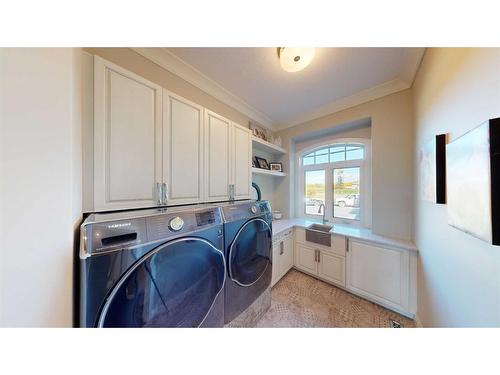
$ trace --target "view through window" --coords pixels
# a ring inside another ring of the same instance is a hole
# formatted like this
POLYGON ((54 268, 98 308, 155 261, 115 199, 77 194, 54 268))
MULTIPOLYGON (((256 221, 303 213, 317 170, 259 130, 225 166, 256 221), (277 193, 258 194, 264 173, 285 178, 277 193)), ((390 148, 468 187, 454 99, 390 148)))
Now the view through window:
POLYGON ((327 206, 327 216, 333 219, 360 221, 362 208, 360 196, 361 192, 361 182, 364 165, 365 153, 365 145, 358 143, 339 143, 325 146, 317 149, 307 154, 302 157, 301 164, 304 187, 304 211, 305 215, 322 216, 323 212, 322 203, 327 206))
POLYGON ((311 215, 322 215, 324 211, 320 210, 320 205, 325 203, 325 170, 316 170, 314 171, 305 171, 305 184, 306 188, 305 195, 305 213, 311 215))
POLYGON ((334 217, 355 220, 359 221, 360 217, 360 167, 353 167, 349 168, 337 168, 333 170, 333 208, 332 212, 334 217))

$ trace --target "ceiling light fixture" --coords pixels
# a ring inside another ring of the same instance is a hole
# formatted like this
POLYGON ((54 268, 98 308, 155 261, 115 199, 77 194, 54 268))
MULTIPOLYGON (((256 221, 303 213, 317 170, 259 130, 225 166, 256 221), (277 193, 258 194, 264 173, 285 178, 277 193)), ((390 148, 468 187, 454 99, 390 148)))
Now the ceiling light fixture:
POLYGON ((280 60, 280 64, 283 69, 288 72, 296 72, 301 70, 308 66, 311 62, 315 55, 315 48, 301 47, 278 47, 278 55, 280 60))

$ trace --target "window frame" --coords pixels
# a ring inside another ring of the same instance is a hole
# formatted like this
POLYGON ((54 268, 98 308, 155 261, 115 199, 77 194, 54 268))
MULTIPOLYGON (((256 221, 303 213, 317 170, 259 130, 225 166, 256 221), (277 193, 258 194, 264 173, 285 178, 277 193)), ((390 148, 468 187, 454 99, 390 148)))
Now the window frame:
POLYGON ((316 215, 306 214, 304 205, 305 197, 305 175, 307 171, 321 170, 325 170, 325 219, 334 224, 346 224, 356 226, 371 227, 371 140, 359 138, 338 138, 323 141, 315 144, 304 149, 299 152, 296 159, 297 175, 297 185, 298 189, 295 191, 296 199, 296 216, 309 219, 321 219, 323 215, 316 215), (360 167, 360 185, 359 189, 360 199, 360 220, 337 218, 333 217, 333 173, 334 169, 347 168, 352 167, 360 167), (308 165, 302 165, 302 158, 311 153, 336 144, 361 144, 364 148, 364 159, 348 160, 308 165))

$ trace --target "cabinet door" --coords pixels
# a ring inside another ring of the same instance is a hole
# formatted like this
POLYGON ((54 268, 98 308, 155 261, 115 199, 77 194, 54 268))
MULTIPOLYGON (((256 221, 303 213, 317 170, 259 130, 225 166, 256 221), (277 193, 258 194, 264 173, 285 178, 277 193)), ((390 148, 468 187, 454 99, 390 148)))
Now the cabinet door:
POLYGON ((281 242, 280 247, 280 277, 283 277, 293 266, 293 242, 292 238, 286 238, 281 242))
POLYGON ((162 90, 160 86, 148 81, 141 77, 116 65, 96 56, 94 62, 94 205, 96 211, 148 207, 158 205, 157 183, 162 183, 162 90))
POLYGON ((347 288, 355 293, 373 300, 388 307, 404 311, 408 311, 409 265, 409 256, 407 252, 389 249, 362 242, 354 241, 350 241, 349 250, 347 254, 347 288))
POLYGON ((344 287, 345 285, 345 258, 340 256, 335 255, 324 251, 320 251, 320 254, 318 266, 318 276, 326 280, 344 287))
POLYGON ((250 130, 248 129, 233 123, 232 140, 232 155, 230 158, 232 162, 232 184, 234 184, 234 199, 249 199, 251 192, 251 185, 252 181, 251 176, 251 159, 252 155, 250 130))
POLYGON ((316 249, 307 247, 299 243, 296 243, 295 248, 295 266, 299 269, 303 270, 312 274, 317 274, 316 249))
POLYGON ((271 286, 273 286, 279 279, 279 267, 280 257, 279 252, 280 246, 280 242, 276 242, 278 243, 273 243, 272 254, 272 277, 271 286))
POLYGON ((164 125, 163 132, 163 162, 165 181, 167 189, 167 205, 198 203, 202 202, 204 186, 203 181, 203 159, 204 127, 203 108, 179 96, 164 90, 163 95, 163 121, 164 125))
POLYGON ((221 201, 228 200, 229 196, 229 185, 231 180, 230 159, 231 125, 230 121, 210 111, 205 111, 206 115, 206 130, 205 141, 206 149, 205 153, 206 157, 205 165, 206 177, 206 201, 221 201))

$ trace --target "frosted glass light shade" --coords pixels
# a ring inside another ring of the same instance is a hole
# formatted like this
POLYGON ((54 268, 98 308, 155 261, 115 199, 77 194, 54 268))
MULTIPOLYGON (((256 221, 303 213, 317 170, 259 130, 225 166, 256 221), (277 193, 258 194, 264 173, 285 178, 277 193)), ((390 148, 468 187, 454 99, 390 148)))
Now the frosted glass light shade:
POLYGON ((299 71, 303 69, 310 64, 315 54, 315 48, 301 47, 281 47, 279 50, 280 64, 284 71, 291 72, 295 72, 299 71))

